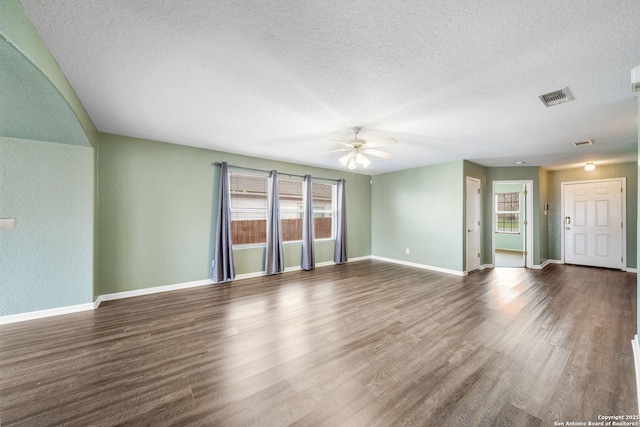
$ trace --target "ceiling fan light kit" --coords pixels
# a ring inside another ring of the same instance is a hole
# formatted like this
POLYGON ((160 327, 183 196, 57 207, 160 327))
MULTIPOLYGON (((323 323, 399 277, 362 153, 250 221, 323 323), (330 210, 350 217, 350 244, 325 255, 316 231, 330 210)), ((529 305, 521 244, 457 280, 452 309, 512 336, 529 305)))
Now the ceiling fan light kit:
POLYGON ((363 168, 370 166, 371 162, 371 161, 366 158, 362 153, 358 152, 356 155, 356 163, 363 166, 363 168))
POLYGON ((363 154, 359 152, 355 149, 354 149, 346 155, 342 156, 339 160, 340 164, 345 167, 351 170, 357 169, 359 165, 363 167, 361 168, 366 168, 371 165, 371 161, 366 158, 363 154))

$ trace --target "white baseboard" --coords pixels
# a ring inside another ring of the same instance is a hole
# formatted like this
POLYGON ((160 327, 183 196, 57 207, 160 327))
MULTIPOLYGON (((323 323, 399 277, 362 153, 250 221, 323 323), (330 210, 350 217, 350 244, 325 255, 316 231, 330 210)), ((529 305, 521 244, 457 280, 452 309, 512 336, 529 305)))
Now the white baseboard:
POLYGON ((4 316, 0 316, 0 325, 8 324, 56 316, 92 310, 96 307, 94 303, 84 303, 86 304, 81 304, 42 310, 11 315, 4 316))
MULTIPOLYGON (((325 266, 336 265, 334 261, 325 261, 327 262, 323 262, 317 263, 315 264, 315 268, 319 268, 325 266)), ((289 267, 285 268, 285 272, 295 271, 299 271, 302 270, 302 266, 292 266, 294 267, 289 267)), ((350 260, 347 262, 352 262, 355 260, 350 260)))
POLYGON ((541 270, 543 269, 550 264, 562 264, 561 260, 547 259, 540 265, 534 265, 533 264, 532 269, 541 270))
MULTIPOLYGON (((191 288, 203 286, 214 285, 215 283, 209 279, 152 287, 142 289, 99 295, 93 303, 91 303, 69 306, 5 316, 0 316, 0 325, 44 318, 48 317, 97 309, 102 302, 121 299, 191 288)), ((237 275, 234 281, 264 276, 264 271, 248 273, 237 275)), ((332 265, 336 264, 332 261, 316 263, 316 268, 332 265)), ((362 260, 371 259, 371 256, 350 258, 348 262, 354 262, 362 260)), ((287 267, 284 272, 296 271, 300 270, 301 266, 287 267)))
POLYGON ((635 335, 633 340, 631 341, 633 350, 635 371, 636 385, 636 389, 638 401, 638 409, 640 412, 640 347, 638 339, 638 335, 635 335))
MULTIPOLYGON (((369 256, 364 256, 352 258, 350 258, 348 262, 355 262, 365 260, 373 259, 375 258, 371 255, 367 255, 369 256)), ((333 262, 329 262, 328 265, 331 264, 333 264, 333 262)))
MULTIPOLYGON (((483 264, 477 269, 479 270, 474 270, 471 272, 476 271, 481 271, 485 269, 492 268, 494 268, 494 265, 492 264, 483 264)), ((464 271, 463 274, 464 277, 470 273, 468 271, 464 271)))
POLYGON ((252 278, 261 277, 266 275, 264 271, 259 271, 261 272, 257 272, 245 273, 236 275, 233 281, 248 279, 252 278))
POLYGON ((461 276, 467 275, 467 272, 448 269, 416 263, 410 262, 394 259, 376 256, 371 256, 371 259, 383 261, 402 265, 424 269, 439 272, 461 276))
MULTIPOLYGON (((493 268, 493 264, 483 264, 476 270, 471 270, 471 274, 472 273, 475 271, 480 271, 485 270, 488 268, 493 268)), ((468 271, 463 271, 462 274, 464 276, 468 276, 470 272, 468 271)))
POLYGON ((624 271, 631 273, 636 273, 638 272, 637 268, 626 268, 626 270, 624 271))
POLYGON ((164 292, 179 290, 196 287, 210 285, 214 284, 213 280, 207 279, 206 280, 202 280, 182 283, 145 288, 137 290, 119 292, 115 293, 101 295, 95 300, 101 302, 147 295, 164 292))

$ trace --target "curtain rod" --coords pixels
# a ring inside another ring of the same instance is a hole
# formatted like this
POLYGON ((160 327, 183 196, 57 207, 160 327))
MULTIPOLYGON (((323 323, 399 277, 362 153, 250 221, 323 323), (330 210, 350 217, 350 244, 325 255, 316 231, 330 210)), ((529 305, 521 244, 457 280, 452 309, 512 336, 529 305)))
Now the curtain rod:
MULTIPOLYGON (((247 167, 241 166, 232 165, 228 164, 227 166, 230 168, 240 169, 253 171, 257 172, 268 173, 272 171, 268 170, 265 170, 247 167)), ((278 175, 279 174, 291 177, 293 176, 302 178, 306 177, 304 175, 294 174, 283 172, 278 171, 278 175)), ((313 177, 312 175, 312 179, 316 179, 336 182, 341 181, 338 179, 327 178, 317 177, 313 177)), ((219 166, 223 163, 217 162, 212 162, 212 165, 219 166)))

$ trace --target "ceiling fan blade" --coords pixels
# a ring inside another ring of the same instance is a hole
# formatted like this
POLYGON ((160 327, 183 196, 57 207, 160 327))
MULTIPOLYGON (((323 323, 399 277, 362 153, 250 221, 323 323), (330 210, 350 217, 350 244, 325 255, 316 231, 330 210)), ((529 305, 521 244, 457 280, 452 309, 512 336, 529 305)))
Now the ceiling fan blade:
POLYGON ((329 141, 336 142, 343 145, 347 147, 353 148, 353 144, 346 142, 342 140, 334 139, 329 139, 329 141))
POLYGON ((394 138, 388 138, 386 139, 367 142, 365 145, 365 148, 371 148, 378 147, 386 145, 396 144, 399 142, 394 138))
POLYGON ((366 148, 362 152, 366 154, 371 155, 382 158, 389 159, 395 156, 394 155, 394 154, 379 150, 366 148))

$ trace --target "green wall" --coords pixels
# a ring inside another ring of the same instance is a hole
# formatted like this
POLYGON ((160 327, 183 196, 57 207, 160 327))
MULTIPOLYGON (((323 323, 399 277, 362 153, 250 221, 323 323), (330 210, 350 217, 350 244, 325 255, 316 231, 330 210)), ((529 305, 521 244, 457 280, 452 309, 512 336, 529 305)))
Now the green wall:
POLYGON ((561 207, 561 183, 566 182, 626 177, 626 207, 627 227, 626 231, 627 247, 627 267, 632 268, 637 268, 637 194, 637 164, 634 162, 609 165, 598 165, 594 171, 588 173, 582 168, 554 171, 549 171, 549 211, 548 215, 549 253, 551 259, 561 260, 561 234, 562 230, 561 207))
POLYGON ((462 272, 464 268, 464 223, 463 219, 464 203, 464 185, 463 160, 379 175, 373 177, 372 202, 372 253, 376 256, 462 272), (411 251, 408 255, 405 251, 406 247, 411 251))
MULTIPOLYGON (((346 178, 347 184, 349 258, 371 255, 371 188, 369 176, 304 166, 109 134, 100 134, 97 149, 97 195, 98 225, 97 265, 98 294, 105 294, 208 279, 210 275, 211 256, 210 241, 212 221, 215 167, 210 163, 224 161, 232 165, 297 174, 304 174, 331 179, 346 178)), ((264 248, 234 249, 234 260, 237 274, 257 273, 264 270, 264 248)), ((301 249, 299 244, 285 244, 285 266, 300 266, 301 249)), ((331 261, 333 257, 333 242, 318 242, 315 262, 331 261)))
POLYGON ((49 309, 93 302, 93 148, 0 137, 0 218, 17 218, 17 227, 12 229, 0 229, 0 258, 2 265, 0 271, 0 316, 49 309))
POLYGON ((94 152, 91 145, 97 135, 97 131, 69 83, 17 0, 2 0, 0 7, 0 218, 17 218, 17 228, 0 230, 0 316, 92 303, 94 294, 94 152))
MULTIPOLYGON (((524 222, 525 214, 524 210, 525 204, 520 202, 520 218, 519 229, 522 230, 518 233, 495 233, 494 239, 495 249, 518 251, 524 251, 524 233, 521 231, 524 230, 524 222)), ((498 184, 494 186, 495 193, 502 193, 515 192, 520 193, 521 201, 523 197, 523 184, 498 184)), ((492 196, 492 204, 495 202, 492 196)), ((492 221, 493 217, 488 219, 492 221)))

